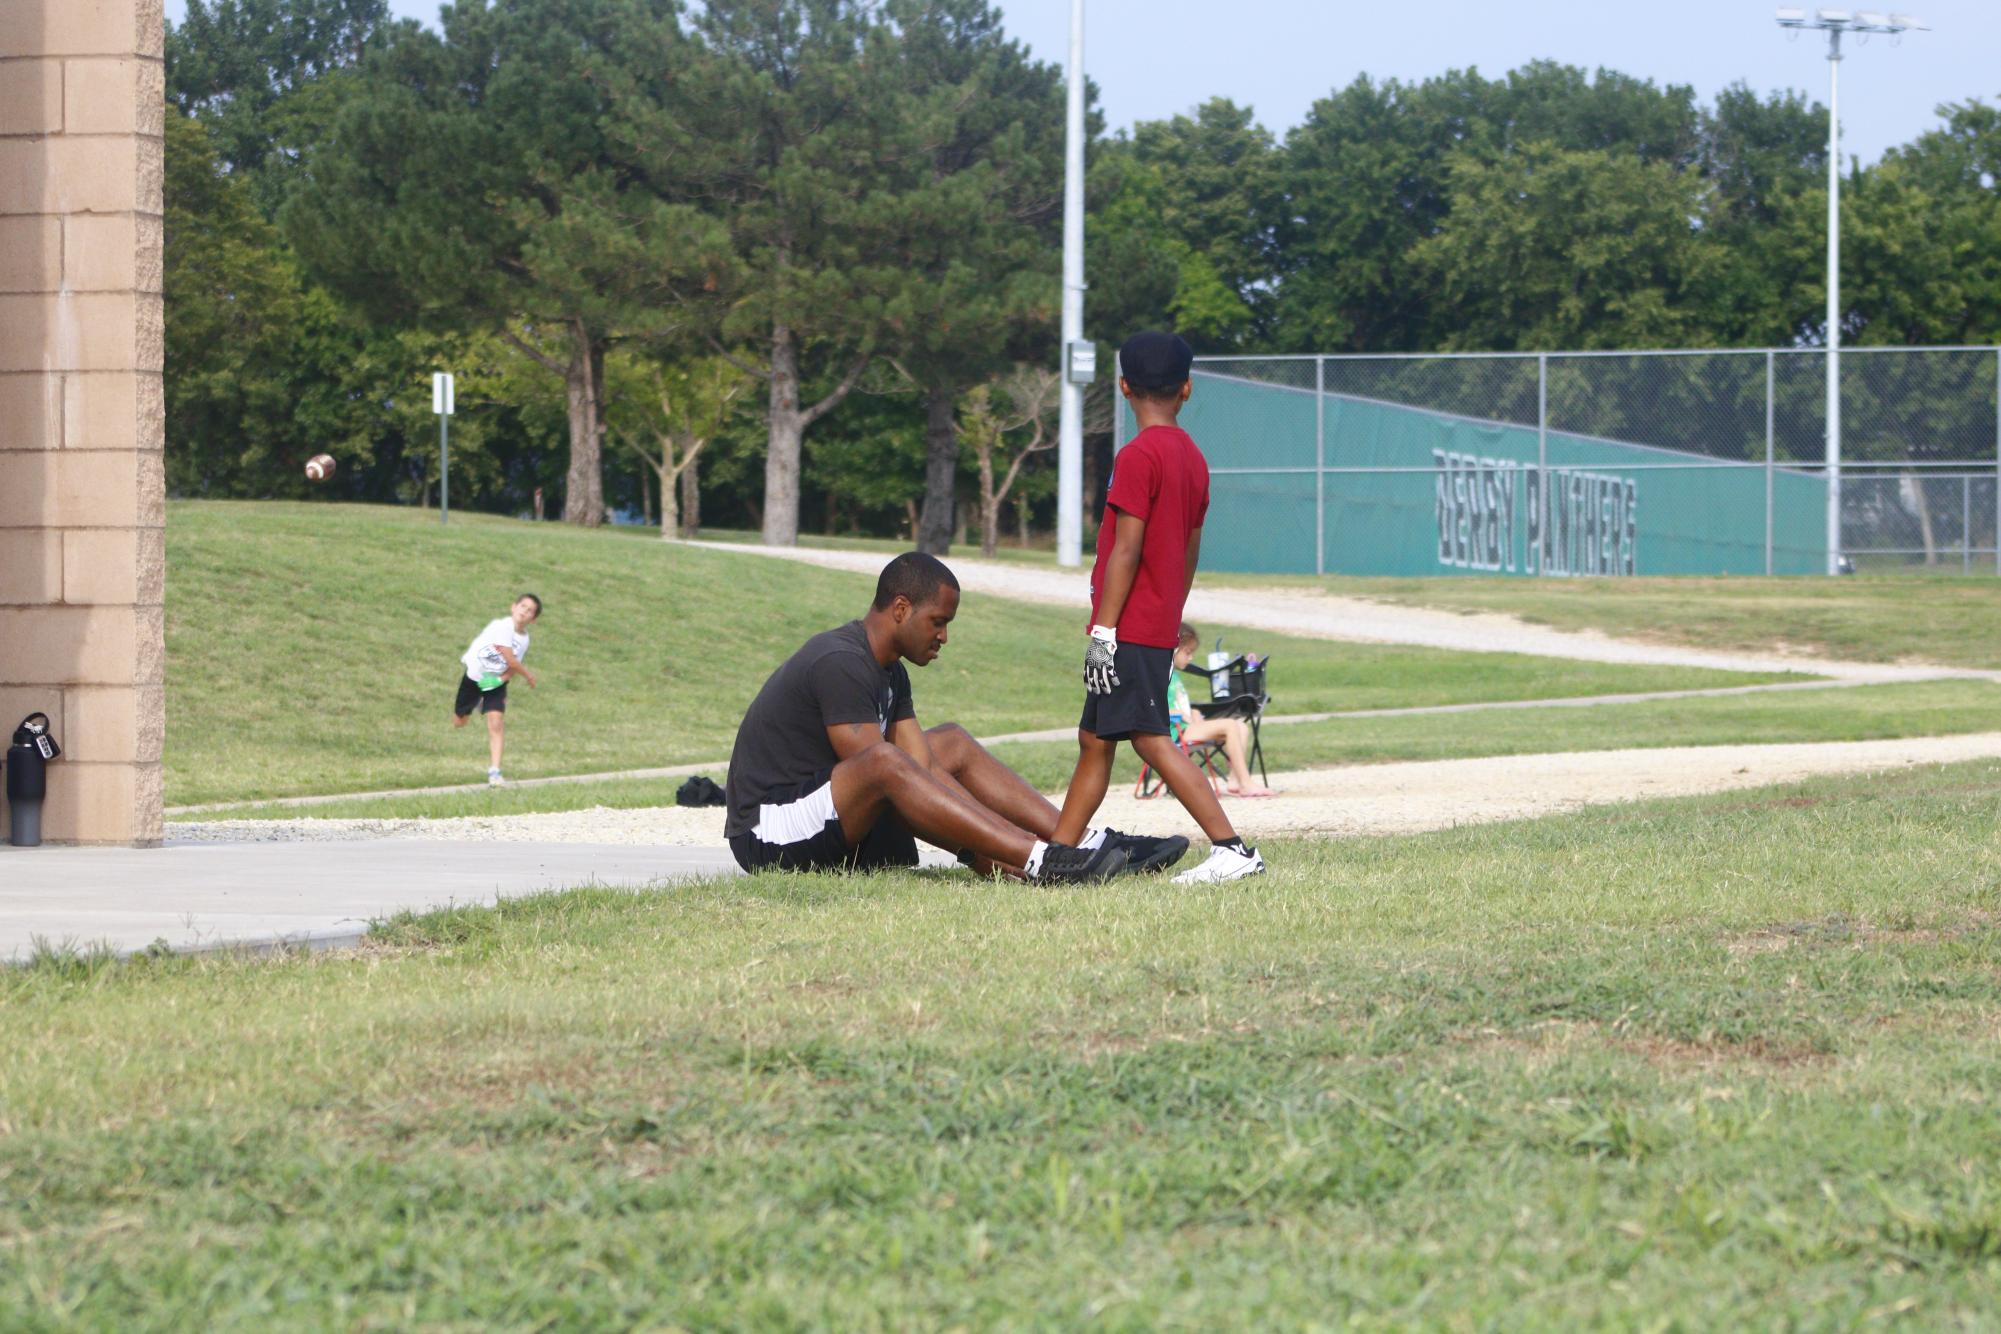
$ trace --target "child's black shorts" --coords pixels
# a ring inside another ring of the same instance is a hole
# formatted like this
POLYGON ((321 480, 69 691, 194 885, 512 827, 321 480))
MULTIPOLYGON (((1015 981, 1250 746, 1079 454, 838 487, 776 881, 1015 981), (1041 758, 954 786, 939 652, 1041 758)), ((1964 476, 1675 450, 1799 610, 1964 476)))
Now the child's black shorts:
POLYGON ((1169 648, 1120 643, 1115 650, 1114 667, 1120 683, 1107 695, 1087 694, 1079 727, 1105 740, 1124 740, 1136 735, 1172 735, 1166 706, 1173 655, 1169 648))
POLYGON ((492 690, 482 691, 478 682, 460 672, 454 708, 455 716, 462 717, 470 716, 476 706, 482 713, 489 712, 504 713, 506 709, 507 682, 503 682, 492 690))

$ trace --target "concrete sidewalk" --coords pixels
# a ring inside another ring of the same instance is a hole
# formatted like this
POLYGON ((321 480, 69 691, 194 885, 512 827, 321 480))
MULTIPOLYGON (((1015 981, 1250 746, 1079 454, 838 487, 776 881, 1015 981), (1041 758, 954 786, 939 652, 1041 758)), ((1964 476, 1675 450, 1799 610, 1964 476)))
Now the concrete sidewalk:
POLYGON ((285 941, 327 947, 355 943, 371 920, 398 912, 483 903, 545 889, 598 885, 638 888, 706 875, 738 873, 727 849, 562 843, 477 843, 383 839, 335 843, 171 844, 157 849, 0 847, 0 963, 24 959, 36 941, 130 952, 162 939, 175 950, 264 945, 285 941))

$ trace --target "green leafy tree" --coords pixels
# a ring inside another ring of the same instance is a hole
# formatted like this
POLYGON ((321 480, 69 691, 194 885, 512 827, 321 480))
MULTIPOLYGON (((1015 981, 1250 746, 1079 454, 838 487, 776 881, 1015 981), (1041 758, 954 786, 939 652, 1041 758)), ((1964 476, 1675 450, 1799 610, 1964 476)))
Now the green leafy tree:
POLYGON ((1156 213, 1176 252, 1176 292, 1171 307, 1176 327, 1208 350, 1222 351, 1255 338, 1275 272, 1275 224, 1284 207, 1276 144, 1249 109, 1217 97, 1202 104, 1193 115, 1136 125, 1132 135, 1132 156, 1152 171, 1153 180, 1139 202, 1156 213))
POLYGON ((1855 341, 1884 344, 1962 344, 2001 341, 2001 109, 1975 101, 1940 108, 1946 124, 1891 152, 1878 167, 1860 174, 1843 202, 1844 259, 1851 267, 1842 291, 1855 341))
POLYGON ((831 415, 819 428, 805 462, 804 482, 823 512, 823 531, 895 535, 914 542, 920 519, 918 479, 922 476, 926 460, 925 415, 915 410, 909 394, 879 395, 865 390, 854 394, 837 414, 831 415))
POLYGON ((1257 347, 1263 340, 1275 268, 1275 221, 1285 208, 1277 150, 1270 134, 1255 123, 1251 110, 1214 98, 1190 116, 1146 123, 1098 148, 1090 167, 1086 270, 1092 275, 1086 325, 1100 342, 1114 347, 1134 330, 1147 327, 1176 329, 1204 353, 1257 347))
POLYGON ((1456 325, 1439 345, 1447 350, 1687 346, 1701 341, 1701 290, 1710 270, 1695 226, 1701 185, 1694 174, 1629 156, 1535 144, 1492 164, 1467 155, 1453 162, 1449 212, 1438 232, 1415 247, 1414 260, 1456 325))
POLYGON ((284 352, 287 332, 300 324, 300 294, 278 248, 277 235, 257 211, 246 181, 223 171, 203 123, 170 113, 165 126, 167 142, 163 224, 166 262, 162 281, 166 311, 165 374, 169 486, 181 495, 231 489, 242 468, 256 466, 258 452, 272 446, 267 423, 259 421, 258 381, 284 352))
MULTIPOLYGON (((1274 229, 1279 264, 1271 346, 1293 351, 1394 351, 1468 345, 1458 305, 1436 286, 1436 272, 1420 247, 1440 233, 1463 198, 1468 170, 1502 165, 1537 143, 1561 152, 1596 153, 1651 169, 1655 180, 1683 179, 1702 158, 1702 125, 1692 92, 1601 70, 1594 75, 1552 62, 1535 62, 1496 81, 1472 71, 1454 71, 1415 83, 1360 78, 1314 105, 1303 124, 1288 134, 1279 164, 1286 206, 1274 229)), ((1497 272, 1479 280, 1481 286, 1500 286, 1506 277, 1497 272)))
POLYGON ((698 203, 721 233, 714 260, 681 275, 668 306, 693 313, 717 351, 764 386, 766 441, 762 528, 766 542, 791 546, 798 536, 803 435, 854 391, 881 348, 886 312, 908 274, 896 242, 906 234, 904 193, 922 164, 913 130, 895 116, 896 62, 891 33, 860 0, 708 0, 692 18, 705 58, 691 64, 673 106, 630 103, 620 133, 657 163, 654 183, 671 197, 698 203), (684 155, 664 149, 677 133, 691 145, 684 155), (673 184, 659 178, 684 166, 689 173, 673 184))
POLYGON ((215 153, 231 172, 248 175, 261 208, 269 214, 281 203, 302 149, 324 133, 340 98, 337 76, 353 67, 384 28, 393 25, 385 0, 189 0, 183 21, 168 25, 166 36, 167 99, 174 108, 207 124, 215 153))
MULTIPOLYGON (((166 125, 165 249, 167 464, 169 486, 176 494, 223 496, 337 495, 353 499, 427 500, 437 477, 428 392, 429 370, 437 364, 456 364, 477 376, 478 350, 457 340, 358 321, 328 293, 305 283, 278 233, 258 212, 250 179, 220 161, 204 122, 170 112, 166 125), (315 488, 302 477, 305 460, 322 451, 334 455, 340 468, 332 482, 315 488)), ((502 467, 488 450, 495 437, 487 421, 473 414, 459 431, 457 475, 461 496, 497 493, 502 467)))
POLYGON ((694 54, 666 0, 483 0, 444 9, 442 37, 413 27, 395 30, 368 56, 327 137, 308 153, 304 183, 283 211, 286 229, 311 269, 346 299, 376 318, 428 328, 502 332, 509 345, 563 381, 570 459, 564 486, 564 518, 582 526, 602 523, 606 351, 621 341, 671 330, 671 295, 685 270, 704 268, 716 228, 698 209, 665 199, 657 176, 687 134, 639 149, 618 131, 629 114, 614 107, 667 98, 694 54))
POLYGON ((997 552, 1002 508, 1034 458, 1055 446, 1055 412, 1060 385, 1058 374, 1045 367, 1017 367, 994 382, 977 386, 966 394, 959 412, 959 432, 965 447, 973 457, 978 474, 982 556, 992 558, 997 552))
MULTIPOLYGON (((748 384, 745 375, 719 356, 668 364, 652 363, 644 369, 651 392, 650 403, 657 411, 643 414, 643 425, 618 430, 618 438, 658 484, 660 534, 664 541, 692 535, 681 528, 681 496, 699 491, 699 483, 691 482, 704 450, 724 432, 748 384)), ((648 402, 641 391, 620 395, 624 404, 648 402)))
POLYGON ((1762 98, 1739 84, 1723 91, 1705 114, 1702 174, 1709 187, 1703 210, 1703 236, 1719 264, 1719 278, 1710 288, 1711 306, 1704 316, 1710 342, 1723 346, 1789 344, 1824 321, 1806 293, 1819 284, 1819 266, 1810 248, 1797 244, 1802 237, 1819 233, 1799 207, 1806 195, 1825 200, 1826 111, 1796 93, 1781 93, 1762 98))
POLYGON ((900 282, 885 313, 884 349, 915 382, 924 400, 926 452, 925 479, 916 546, 943 555, 952 540, 960 455, 955 409, 962 390, 1021 356, 1051 355, 1060 299, 1056 224, 1061 202, 1064 104, 1060 74, 1005 37, 998 12, 982 0, 892 0, 885 13, 895 30, 899 116, 921 147, 919 170, 906 198, 900 248, 909 280, 900 282))

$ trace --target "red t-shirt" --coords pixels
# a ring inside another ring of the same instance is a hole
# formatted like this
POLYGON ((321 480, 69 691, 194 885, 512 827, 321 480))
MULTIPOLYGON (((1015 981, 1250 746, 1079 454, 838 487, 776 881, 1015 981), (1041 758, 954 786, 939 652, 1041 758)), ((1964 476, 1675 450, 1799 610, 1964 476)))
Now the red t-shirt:
POLYGON ((1190 436, 1178 427, 1147 427, 1117 453, 1099 532, 1097 554, 1091 579, 1092 609, 1096 616, 1120 511, 1146 522, 1139 568, 1116 627, 1120 642, 1171 649, 1176 647, 1188 585, 1187 552, 1190 536, 1203 525, 1209 502, 1209 476, 1206 460, 1190 436))

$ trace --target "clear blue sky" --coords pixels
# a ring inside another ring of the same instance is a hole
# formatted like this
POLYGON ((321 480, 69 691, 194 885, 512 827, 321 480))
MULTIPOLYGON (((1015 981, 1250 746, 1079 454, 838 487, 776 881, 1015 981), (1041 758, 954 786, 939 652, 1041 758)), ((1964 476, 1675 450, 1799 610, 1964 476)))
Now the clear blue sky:
MULTIPOLYGON (((1413 79, 1467 65, 1493 76, 1537 57, 1616 69, 1661 83, 1689 83, 1705 98, 1738 79, 1761 91, 1796 87, 1825 102, 1828 78, 1822 38, 1808 33, 1791 40, 1773 22, 1774 5, 1763 0, 1685 0, 1662 6, 1619 0, 1406 0, 1398 4, 1363 4, 1337 0, 1087 0, 1086 62, 1113 127, 1169 116, 1218 94, 1255 107, 1262 122, 1280 134, 1300 121, 1314 100, 1359 75, 1413 79)), ((1896 46, 1879 37, 1854 50, 1843 64, 1844 151, 1870 161, 1936 123, 1935 107, 1946 100, 2001 100, 2001 4, 1996 0, 1908 0, 1902 7, 1931 23, 1935 31, 1912 35, 1896 46)), ((1069 0, 1001 0, 1009 28, 1042 58, 1059 62, 1067 58, 1069 0)), ((438 0, 391 0, 397 13, 434 20, 438 0)), ((170 19, 185 13, 185 0, 166 0, 170 19)))

